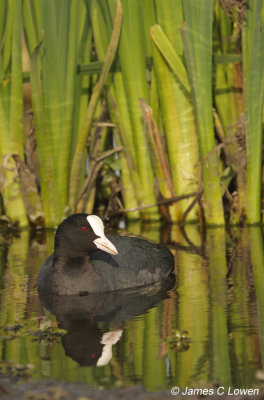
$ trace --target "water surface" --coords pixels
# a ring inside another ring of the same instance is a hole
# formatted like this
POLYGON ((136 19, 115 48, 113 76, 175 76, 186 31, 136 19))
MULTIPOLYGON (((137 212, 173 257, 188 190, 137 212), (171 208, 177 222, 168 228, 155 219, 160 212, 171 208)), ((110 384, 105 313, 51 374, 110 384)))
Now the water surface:
POLYGON ((97 387, 104 388, 135 385, 140 382, 147 390, 156 391, 173 387, 211 387, 218 384, 227 387, 243 388, 255 386, 264 366, 264 252, 261 228, 233 229, 228 233, 222 228, 208 229, 205 235, 201 235, 197 226, 187 226, 183 233, 177 226, 167 227, 133 224, 126 228, 126 233, 133 233, 157 242, 166 243, 175 256, 176 285, 170 282, 139 290, 78 298, 39 299, 35 286, 36 277, 42 263, 52 251, 54 231, 50 231, 34 234, 26 230, 11 235, 6 232, 1 235, 0 258, 0 371, 16 380, 49 378, 67 381, 87 382, 97 387))

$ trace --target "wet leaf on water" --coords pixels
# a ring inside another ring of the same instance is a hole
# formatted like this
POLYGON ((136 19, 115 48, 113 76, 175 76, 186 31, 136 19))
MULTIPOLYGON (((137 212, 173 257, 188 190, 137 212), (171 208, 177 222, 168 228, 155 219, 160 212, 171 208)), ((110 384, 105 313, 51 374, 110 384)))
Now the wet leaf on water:
POLYGON ((24 326, 19 324, 15 324, 13 325, 8 325, 4 326, 3 330, 4 329, 6 331, 12 331, 16 333, 17 332, 24 326))
POLYGON ((171 335, 167 337, 167 341, 172 349, 178 351, 184 351, 188 350, 190 341, 190 339, 188 336, 188 331, 184 330, 174 329, 171 330, 171 335))

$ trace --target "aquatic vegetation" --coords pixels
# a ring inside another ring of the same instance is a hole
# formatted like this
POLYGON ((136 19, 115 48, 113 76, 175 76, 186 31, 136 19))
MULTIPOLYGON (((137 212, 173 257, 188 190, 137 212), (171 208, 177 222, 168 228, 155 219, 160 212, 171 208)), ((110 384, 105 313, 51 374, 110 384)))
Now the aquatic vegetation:
POLYGON ((17 382, 21 380, 29 379, 32 375, 32 371, 34 367, 32 364, 25 364, 27 365, 19 364, 15 364, 10 361, 0 361, 0 374, 8 378, 13 382, 17 382))
POLYGON ((0 149, 1 215, 6 216, 15 224, 55 227, 67 214, 84 211, 89 212, 97 211, 106 218, 123 215, 128 219, 137 218, 148 220, 161 219, 183 223, 197 221, 210 225, 239 224, 246 220, 250 224, 261 223, 262 158, 263 68, 264 64, 263 7, 262 0, 243 2, 197 0, 189 2, 180 0, 142 0, 91 1, 83 0, 56 2, 28 0, 13 0, 1 3, 0 36, 0 149), (24 92, 27 84, 30 91, 28 98, 24 92))

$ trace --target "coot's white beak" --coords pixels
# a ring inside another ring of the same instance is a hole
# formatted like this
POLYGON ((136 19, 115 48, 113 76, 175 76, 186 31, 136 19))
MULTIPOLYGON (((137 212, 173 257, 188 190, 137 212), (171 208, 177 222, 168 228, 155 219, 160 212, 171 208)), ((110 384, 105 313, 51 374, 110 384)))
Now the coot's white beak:
POLYGON ((113 255, 117 255, 118 253, 117 249, 116 248, 111 241, 107 239, 104 233, 104 226, 103 222, 98 216, 94 215, 87 215, 87 220, 94 232, 94 233, 99 237, 94 240, 94 242, 98 248, 113 255))
POLYGON ((113 243, 104 236, 105 237, 100 237, 94 240, 94 242, 98 248, 113 255, 117 255, 118 253, 117 249, 116 248, 113 243))

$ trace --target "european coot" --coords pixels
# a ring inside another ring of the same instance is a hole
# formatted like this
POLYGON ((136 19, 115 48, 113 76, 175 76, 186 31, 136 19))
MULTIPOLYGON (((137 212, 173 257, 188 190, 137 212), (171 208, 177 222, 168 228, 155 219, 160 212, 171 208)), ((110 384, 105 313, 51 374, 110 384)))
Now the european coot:
POLYGON ((166 279, 174 270, 174 258, 169 249, 162 245, 151 243, 143 239, 113 235, 105 236, 103 222, 98 216, 81 213, 69 216, 59 226, 55 234, 54 247, 54 253, 48 257, 42 266, 38 276, 37 285, 39 293, 49 294, 67 295, 97 293, 149 285, 166 279))

